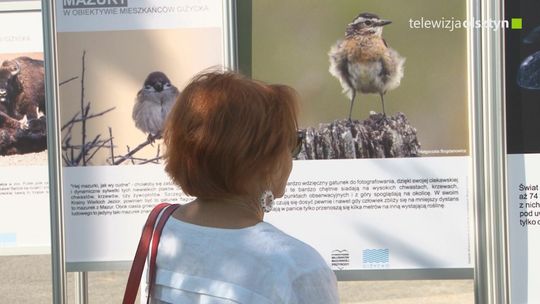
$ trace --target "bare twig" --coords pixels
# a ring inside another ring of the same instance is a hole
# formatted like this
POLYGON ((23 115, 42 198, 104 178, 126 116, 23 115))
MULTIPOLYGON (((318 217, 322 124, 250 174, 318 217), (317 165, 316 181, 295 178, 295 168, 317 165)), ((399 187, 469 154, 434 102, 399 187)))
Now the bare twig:
POLYGON ((126 155, 117 157, 120 159, 114 161, 112 165, 118 165, 122 163, 126 160, 131 158, 131 156, 146 146, 153 143, 156 139, 160 137, 160 135, 153 135, 155 136, 149 135, 151 136, 148 136, 147 140, 140 144, 135 148, 133 150, 129 151, 129 146, 128 148, 128 152, 126 155))
POLYGON ((78 79, 78 76, 74 76, 76 77, 73 77, 69 79, 59 83, 59 86, 61 86, 70 82, 74 80, 78 79))
MULTIPOLYGON (((91 113, 91 103, 85 100, 85 85, 86 65, 85 60, 87 51, 83 51, 82 58, 82 67, 80 79, 81 90, 80 95, 80 110, 68 121, 63 125, 61 129, 64 135, 62 139, 62 157, 67 166, 88 166, 98 152, 108 148, 111 157, 106 160, 113 165, 118 165, 128 160, 133 164, 153 162, 151 163, 159 163, 161 151, 158 144, 156 157, 151 159, 139 158, 134 157, 135 154, 146 146, 153 143, 157 139, 162 137, 160 135, 150 136, 144 142, 140 144, 134 149, 127 148, 127 154, 119 156, 115 152, 114 138, 112 128, 109 127, 109 137, 103 138, 100 134, 96 136, 90 141, 88 140, 89 136, 87 126, 87 121, 104 115, 116 109, 116 107, 112 107, 103 111, 96 113, 91 113), (80 123, 81 141, 79 145, 72 145, 74 126, 80 123)), ((62 85, 80 78, 78 77, 73 77, 61 83, 62 85)))
MULTIPOLYGON (((108 137, 107 139, 96 141, 98 142, 91 142, 87 143, 87 148, 92 149, 96 148, 97 146, 98 145, 102 145, 104 142, 103 148, 105 148, 109 149, 110 147, 111 146, 107 144, 109 141, 108 137)), ((64 150, 68 150, 66 149, 71 148, 78 150, 80 150, 82 146, 80 145, 71 145, 69 146, 65 145, 67 146, 62 146, 63 151, 64 150)))
POLYGON ((74 165, 72 160, 74 159, 74 150, 72 147, 70 150, 70 157, 71 155, 70 161, 70 165, 74 165))
POLYGON ((141 164, 154 163, 158 164, 162 157, 160 156, 154 158, 153 159, 143 160, 138 164, 141 164))
MULTIPOLYGON (((132 164, 135 164, 134 159, 130 154, 129 159, 130 159, 132 164)), ((128 155, 130 153, 131 153, 130 149, 131 150, 129 146, 127 146, 128 155)))
POLYGON ((69 165, 69 161, 67 157, 64 155, 62 155, 62 159, 63 159, 65 163, 69 165))
POLYGON ((113 162, 115 158, 114 153, 114 145, 113 140, 112 129, 111 127, 107 128, 109 129, 110 148, 111 159, 113 162))
MULTIPOLYGON (((85 58, 86 53, 84 50, 82 57, 81 91, 80 100, 80 111, 75 114, 67 123, 62 126, 61 130, 65 132, 62 141, 63 159, 68 166, 88 165, 98 151, 104 148, 113 148, 108 145, 111 141, 111 138, 101 139, 101 135, 97 135, 89 143, 87 140, 87 133, 86 122, 90 119, 101 116, 115 109, 115 107, 106 110, 95 114, 90 114, 91 103, 85 101, 85 71, 86 73, 85 58), (81 135, 82 139, 80 145, 75 145, 71 144, 73 128, 77 123, 81 123, 81 135)), ((64 84, 80 77, 74 77, 61 83, 64 84)))
MULTIPOLYGON (((79 116, 79 112, 77 112, 67 123, 62 126, 61 130, 62 132, 65 128, 70 127, 72 128, 74 124, 74 120, 79 116)), ((71 132, 70 130, 69 135, 71 132)))
POLYGON ((116 107, 112 107, 104 111, 94 114, 89 115, 85 117, 78 118, 79 113, 77 113, 75 117, 72 118, 72 119, 62 126, 61 130, 63 131, 66 128, 73 124, 78 122, 82 122, 83 120, 87 120, 96 117, 101 116, 111 111, 116 109, 116 107))
POLYGON ((160 147, 161 147, 158 143, 157 147, 156 158, 160 158, 160 147))
POLYGON ((95 146, 95 149, 93 153, 88 157, 88 161, 92 161, 91 160, 95 155, 101 148, 106 148, 108 147, 107 144, 108 143, 110 142, 108 138, 107 140, 99 141, 99 145, 97 142, 92 145, 95 146))
MULTIPOLYGON (((86 51, 83 51, 82 60, 81 86, 81 96, 80 101, 82 117, 84 117, 87 112, 85 113, 84 103, 85 91, 84 81, 85 77, 85 59, 86 51)), ((83 166, 86 166, 87 163, 86 158, 86 152, 87 154, 86 147, 86 119, 81 120, 82 128, 82 141, 81 139, 82 145, 82 151, 81 151, 83 166)))

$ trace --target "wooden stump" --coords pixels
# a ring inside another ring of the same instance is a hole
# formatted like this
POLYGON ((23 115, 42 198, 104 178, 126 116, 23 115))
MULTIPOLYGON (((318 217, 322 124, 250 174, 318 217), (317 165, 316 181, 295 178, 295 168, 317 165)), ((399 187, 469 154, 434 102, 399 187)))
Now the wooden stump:
POLYGON ((43 151, 47 149, 46 130, 46 121, 44 116, 38 119, 32 119, 27 121, 27 125, 22 125, 19 121, 12 118, 3 112, 0 111, 0 155, 5 156, 3 155, 23 154, 43 151))
POLYGON ((420 144, 417 138, 416 129, 411 126, 403 112, 391 117, 385 117, 379 113, 372 113, 368 119, 362 121, 356 120, 350 121, 346 119, 342 120, 337 120, 331 123, 321 123, 318 128, 308 128, 300 131, 304 133, 304 140, 301 151, 296 159, 340 159, 373 158, 419 157, 420 144))

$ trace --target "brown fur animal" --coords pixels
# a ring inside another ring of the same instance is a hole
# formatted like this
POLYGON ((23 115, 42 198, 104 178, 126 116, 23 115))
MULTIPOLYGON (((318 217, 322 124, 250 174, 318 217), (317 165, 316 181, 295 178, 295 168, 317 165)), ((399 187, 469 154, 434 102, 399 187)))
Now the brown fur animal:
POLYGON ((0 108, 10 116, 18 120, 22 119, 25 115, 29 119, 35 119, 45 113, 44 67, 43 61, 34 59, 27 57, 19 57, 12 60, 5 60, 0 67, 0 108))
POLYGON ((38 119, 30 119, 25 123, 16 120, 4 113, 0 111, 0 155, 8 155, 29 153, 42 151, 47 148, 46 137, 46 129, 45 116, 43 116, 38 119))

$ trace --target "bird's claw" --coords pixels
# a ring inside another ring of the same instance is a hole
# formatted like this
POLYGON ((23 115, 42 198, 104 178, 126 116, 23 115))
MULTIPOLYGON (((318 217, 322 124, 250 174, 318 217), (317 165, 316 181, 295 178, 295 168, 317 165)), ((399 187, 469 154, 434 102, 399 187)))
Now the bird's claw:
POLYGON ((390 120, 386 114, 384 113, 383 112, 382 117, 381 119, 383 123, 387 124, 391 121, 390 120))
POLYGON ((158 132, 158 134, 153 134, 149 133, 147 139, 147 140, 151 145, 152 147, 156 140, 157 139, 161 138, 161 136, 158 132))

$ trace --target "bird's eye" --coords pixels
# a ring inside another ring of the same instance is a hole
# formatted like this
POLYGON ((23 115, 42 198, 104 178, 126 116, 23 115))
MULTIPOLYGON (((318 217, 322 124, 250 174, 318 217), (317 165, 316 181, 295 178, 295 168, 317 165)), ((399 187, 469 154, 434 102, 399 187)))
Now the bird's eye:
POLYGON ((151 89, 153 87, 150 85, 146 85, 143 87, 147 90, 151 89))
POLYGON ((171 87, 171 84, 170 83, 166 83, 165 82, 164 87, 167 88, 171 87))
POLYGON ((373 24, 373 22, 369 20, 368 20, 364 22, 365 24, 365 25, 369 26, 373 24))

